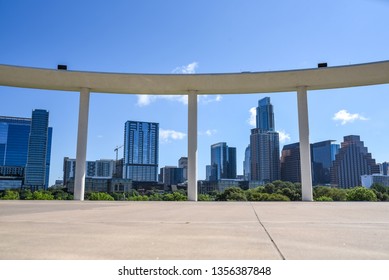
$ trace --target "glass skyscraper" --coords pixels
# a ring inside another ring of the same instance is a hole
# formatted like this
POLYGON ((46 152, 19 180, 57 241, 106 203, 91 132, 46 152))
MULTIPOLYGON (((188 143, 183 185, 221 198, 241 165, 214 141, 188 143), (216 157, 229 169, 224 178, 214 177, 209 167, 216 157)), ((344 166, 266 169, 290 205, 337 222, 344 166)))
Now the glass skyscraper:
POLYGON ((248 181, 252 180, 251 179, 251 156, 250 145, 248 145, 245 150, 245 156, 243 164, 243 171, 244 179, 248 181))
POLYGON ((128 121, 125 123, 124 136, 124 156, 123 177, 126 179, 131 179, 134 181, 151 181, 156 182, 158 174, 158 164, 159 142, 159 124, 157 123, 133 121, 128 121))
POLYGON ((33 189, 47 189, 49 184, 50 159, 51 153, 52 128, 48 126, 49 113, 45 110, 34 110, 32 113, 32 118, 4 117, 0 117, 0 189, 8 187, 19 187, 23 184, 25 187, 29 187, 33 189), (20 181, 18 184, 11 184, 11 180, 20 181))
POLYGON ((293 144, 284 145, 281 156, 281 180, 295 183, 297 182, 301 182, 301 172, 300 151, 300 147, 299 143, 291 143, 293 144))
POLYGON ((325 185, 330 184, 331 180, 331 172, 330 170, 340 147, 340 144, 333 144, 334 140, 328 140, 319 142, 311 144, 311 150, 312 172, 312 179, 314 185, 321 185, 319 184, 325 185))
POLYGON ((256 124, 256 128, 251 130, 250 141, 251 165, 251 181, 270 182, 280 179, 280 169, 279 146, 279 134, 275 130, 275 126, 273 108, 269 96, 258 101, 256 124))
POLYGON ((331 171, 331 184, 341 188, 350 188, 361 185, 361 176, 366 175, 379 174, 379 167, 368 151, 367 147, 364 146, 364 142, 360 140, 360 136, 356 135, 348 135, 350 136, 345 136, 338 153, 335 158, 331 171))
POLYGON ((27 160, 28 144, 31 125, 31 119, 27 118, 23 118, 0 116, 0 166, 18 166, 25 167, 27 160))
POLYGON ((236 179, 236 147, 229 147, 225 142, 221 142, 211 145, 211 171, 210 180, 215 181, 222 179, 236 179))
POLYGON ((266 97, 258 101, 258 106, 256 110, 257 115, 256 118, 256 128, 260 129, 262 131, 274 131, 275 129, 274 117, 273 106, 270 102, 270 97, 266 97))
MULTIPOLYGON (((333 144, 334 140, 327 140, 311 144, 311 154, 312 176, 313 185, 328 185, 331 181, 331 168, 336 155, 339 149, 339 144, 333 144)), ((281 161, 281 180, 293 182, 301 182, 301 173, 300 150, 300 145, 299 142, 296 143, 285 145, 282 150, 281 161)))
POLYGON ((30 132, 28 148, 26 169, 25 170, 25 180, 24 185, 32 189, 38 189, 47 188, 46 183, 46 173, 47 167, 46 165, 48 152, 47 149, 52 144, 48 145, 49 135, 48 123, 49 121, 49 113, 45 110, 34 110, 32 113, 31 127, 30 132))

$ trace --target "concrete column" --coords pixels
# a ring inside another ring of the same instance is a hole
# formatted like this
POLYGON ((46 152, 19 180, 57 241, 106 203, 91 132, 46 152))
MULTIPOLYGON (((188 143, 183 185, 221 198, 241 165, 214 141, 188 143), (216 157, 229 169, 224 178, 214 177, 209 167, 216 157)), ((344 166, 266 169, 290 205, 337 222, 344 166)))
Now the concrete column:
POLYGON ((307 92, 306 87, 299 87, 297 90, 298 112, 299 129, 300 149, 301 174, 302 192, 302 201, 313 201, 312 179, 311 170, 311 162, 310 149, 309 132, 308 109, 308 105, 307 92))
POLYGON ((78 125, 77 147, 76 162, 75 178, 74 187, 74 200, 84 201, 85 183, 86 161, 87 142, 88 124, 89 104, 90 94, 90 90, 86 88, 82 88, 80 92, 79 114, 78 125))
POLYGON ((188 194, 188 200, 193 201, 197 201, 197 129, 198 131, 197 124, 197 93, 194 91, 190 91, 188 94, 188 190, 187 188, 188 194))

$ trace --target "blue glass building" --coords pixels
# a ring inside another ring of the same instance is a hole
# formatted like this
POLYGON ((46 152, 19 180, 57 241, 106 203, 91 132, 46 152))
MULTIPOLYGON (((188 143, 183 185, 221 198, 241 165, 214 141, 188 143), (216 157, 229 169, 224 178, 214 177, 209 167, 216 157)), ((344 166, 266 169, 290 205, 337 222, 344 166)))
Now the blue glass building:
POLYGON ((49 184, 50 158, 51 152, 52 128, 48 126, 49 113, 44 110, 34 110, 32 113, 32 118, 21 118, 4 116, 0 117, 0 189, 25 186, 34 189, 46 189, 49 184))
POLYGON ((311 150, 312 172, 312 179, 314 185, 326 185, 331 183, 331 170, 335 157, 341 145, 337 144, 333 144, 334 140, 327 140, 319 142, 311 144, 311 150))
POLYGON ((236 179, 236 147, 229 147, 225 142, 222 142, 211 145, 211 167, 210 176, 209 180, 214 181, 222 179, 236 179))
POLYGON ((28 148, 27 162, 25 172, 25 178, 24 185, 32 189, 43 189, 48 187, 46 184, 46 172, 47 168, 46 164, 47 160, 47 152, 49 136, 48 121, 49 123, 49 113, 45 110, 34 110, 32 113, 32 118, 31 125, 28 148))
POLYGON ((158 174, 158 164, 159 142, 159 124, 157 123, 133 121, 128 121, 125 123, 124 136, 124 155, 123 178, 126 179, 131 179, 134 181, 145 181, 156 182, 158 174))
POLYGON ((28 145, 31 123, 31 119, 25 118, 21 118, 0 116, 0 166, 20 166, 25 167, 27 161, 27 157, 28 145))
POLYGON ((275 126, 274 117, 273 106, 270 101, 270 97, 266 97, 258 101, 258 106, 256 109, 257 116, 256 117, 256 128, 261 130, 262 131, 275 131, 275 126))

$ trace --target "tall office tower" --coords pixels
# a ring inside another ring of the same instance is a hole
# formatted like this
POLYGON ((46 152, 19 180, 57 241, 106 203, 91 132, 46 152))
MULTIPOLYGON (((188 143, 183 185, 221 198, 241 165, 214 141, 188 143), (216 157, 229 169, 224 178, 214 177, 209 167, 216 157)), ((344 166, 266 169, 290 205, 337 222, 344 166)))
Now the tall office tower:
POLYGON ((259 100, 257 109, 256 128, 251 130, 250 141, 251 163, 251 180, 255 181, 268 182, 280 179, 280 169, 279 146, 279 134, 275 130, 275 126, 273 108, 269 97, 259 100))
POLYGON ((23 118, 0 116, 0 190, 15 188, 19 188, 23 185, 25 166, 27 161, 28 141, 31 123, 31 119, 27 118, 23 118))
POLYGON ((331 168, 335 159, 335 157, 339 150, 340 146, 339 144, 333 144, 334 140, 327 140, 311 144, 311 150, 312 172, 312 179, 314 185, 326 185, 331 183, 331 168))
POLYGON ((106 159, 95 160, 96 170, 96 175, 97 177, 101 177, 112 178, 115 170, 115 162, 114 160, 106 159))
POLYGON ((184 182, 183 173, 183 168, 178 167, 174 166, 166 166, 160 169, 159 179, 159 182, 162 183, 166 186, 170 186, 179 184, 184 182))
POLYGON ((205 180, 208 181, 214 181, 217 179, 215 178, 216 179, 211 178, 212 172, 212 166, 210 165, 206 165, 206 176, 205 180))
POLYGON ((245 150, 245 158, 243 164, 243 168, 244 180, 249 181, 251 180, 251 160, 250 145, 248 145, 245 150))
POLYGON ((131 179, 134 181, 157 181, 158 169, 159 127, 158 123, 132 121, 128 121, 125 123, 124 136, 124 156, 123 179, 131 179))
POLYGON ((48 111, 44 110, 34 110, 32 113, 31 128, 29 138, 27 161, 25 172, 25 180, 24 185, 32 189, 40 189, 49 188, 46 184, 46 172, 47 168, 46 164, 48 151, 47 152, 48 147, 49 138, 51 138, 49 129, 48 128, 49 115, 48 111))
POLYGON ((4 117, 0 117, 0 189, 13 188, 19 188, 24 184, 28 188, 28 184, 35 188, 47 188, 49 183, 49 177, 52 133, 52 128, 48 126, 48 112, 44 110, 34 110, 32 114, 32 118, 4 117), (29 169, 25 168, 29 163, 29 169), (31 180, 37 180, 32 182, 31 180))
POLYGON ((179 168, 183 168, 183 178, 185 182, 188 178, 187 174, 188 172, 188 158, 186 157, 181 157, 178 162, 178 166, 179 168))
POLYGON ((289 144, 284 146, 282 150, 281 157, 281 180, 295 183, 297 182, 301 182, 301 173, 300 152, 300 148, 299 143, 292 143, 294 144, 289 144))
POLYGON ((256 128, 257 128, 263 131, 274 131, 275 129, 273 106, 270 102, 270 97, 266 97, 258 101, 258 106, 256 110, 257 115, 256 118, 256 128))
POLYGON ((389 162, 382 162, 384 163, 380 164, 380 174, 384 175, 388 175, 389 171, 389 162))
POLYGON ((24 168, 27 162, 28 143, 31 125, 31 118, 23 118, 0 116, 0 166, 19 166, 24 168))
MULTIPOLYGON (((99 179, 106 178, 106 179, 115 177, 114 176, 115 164, 115 160, 105 159, 102 159, 94 161, 86 161, 86 167, 85 165, 86 173, 86 178, 94 178, 99 179)), ((76 159, 71 159, 65 156, 63 164, 63 173, 64 171, 63 179, 63 183, 66 187, 70 180, 75 178, 76 163, 76 159)))
POLYGON ((210 175, 212 181, 223 179, 236 179, 236 147, 228 147, 225 142, 221 142, 211 145, 211 177, 210 175))
POLYGON ((370 175, 379 173, 379 167, 368 151, 367 147, 364 147, 363 141, 360 141, 360 136, 354 135, 348 135, 350 136, 345 136, 338 153, 335 158, 331 171, 332 178, 331 182, 332 184, 341 188, 348 188, 362 185, 361 184, 361 175, 370 175))

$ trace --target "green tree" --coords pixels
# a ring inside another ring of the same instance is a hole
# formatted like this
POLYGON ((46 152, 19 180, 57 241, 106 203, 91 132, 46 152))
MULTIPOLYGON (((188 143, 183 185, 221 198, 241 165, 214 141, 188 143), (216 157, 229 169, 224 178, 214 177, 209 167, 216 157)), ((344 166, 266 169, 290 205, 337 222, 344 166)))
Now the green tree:
POLYGON ((269 201, 290 201, 290 199, 286 196, 281 194, 275 193, 273 193, 268 196, 266 200, 269 201))
POLYGON ((331 187, 330 196, 334 201, 346 201, 347 197, 347 191, 346 189, 332 188, 331 187))
POLYGON ((276 186, 272 183, 268 183, 266 184, 265 184, 264 188, 266 193, 271 194, 275 192, 276 190, 276 186))
POLYGON ((91 192, 89 196, 89 200, 98 201, 112 201, 115 199, 112 196, 107 193, 103 192, 91 192))
POLYGON ((132 201, 148 201, 149 199, 149 197, 145 195, 131 195, 133 196, 129 196, 127 199, 127 200, 132 201))
POLYGON ((315 200, 320 197, 326 197, 330 198, 334 201, 345 201, 346 199, 347 190, 345 189, 340 189, 331 187, 323 186, 318 186, 313 189, 313 193, 314 197, 315 200))
POLYGON ((375 190, 378 192, 382 193, 383 194, 387 192, 388 190, 389 189, 382 184, 378 183, 373 183, 370 189, 375 190))
POLYGON ((266 189, 262 186, 254 188, 250 189, 249 189, 245 191, 245 195, 248 201, 262 201, 263 194, 266 193, 265 190, 266 189))
POLYGON ((220 201, 247 201, 247 199, 245 193, 241 188, 235 187, 231 187, 226 189, 221 193, 217 195, 215 200, 220 201))
POLYGON ((0 199, 7 200, 18 200, 19 198, 20 197, 18 192, 13 190, 6 190, 4 193, 3 197, 0 199))
POLYGON ((65 188, 49 188, 49 193, 51 193, 54 197, 55 200, 69 200, 73 199, 73 196, 66 191, 65 192, 65 188))
POLYGON ((114 199, 116 201, 122 201, 127 200, 127 198, 125 194, 126 193, 121 193, 115 192, 110 194, 114 199))
POLYGON ((181 192, 175 191, 176 192, 165 194, 163 196, 163 200, 166 201, 186 201, 188 197, 181 192))
POLYGON ((50 192, 46 191, 40 190, 38 191, 34 191, 32 194, 32 199, 35 200, 54 200, 54 197, 50 192))
POLYGON ((162 201, 163 199, 163 195, 155 192, 156 193, 152 193, 149 197, 149 201, 162 201))
POLYGON ((20 199, 25 200, 32 200, 33 198, 33 197, 32 193, 30 189, 22 189, 20 192, 20 199))
POLYGON ((215 199, 215 197, 210 196, 212 195, 206 194, 199 194, 198 197, 198 201, 214 201, 215 199))
POLYGON ((356 187, 352 189, 350 189, 347 193, 347 200, 350 201, 377 201, 377 199, 376 194, 372 190, 364 188, 365 187, 356 187))

